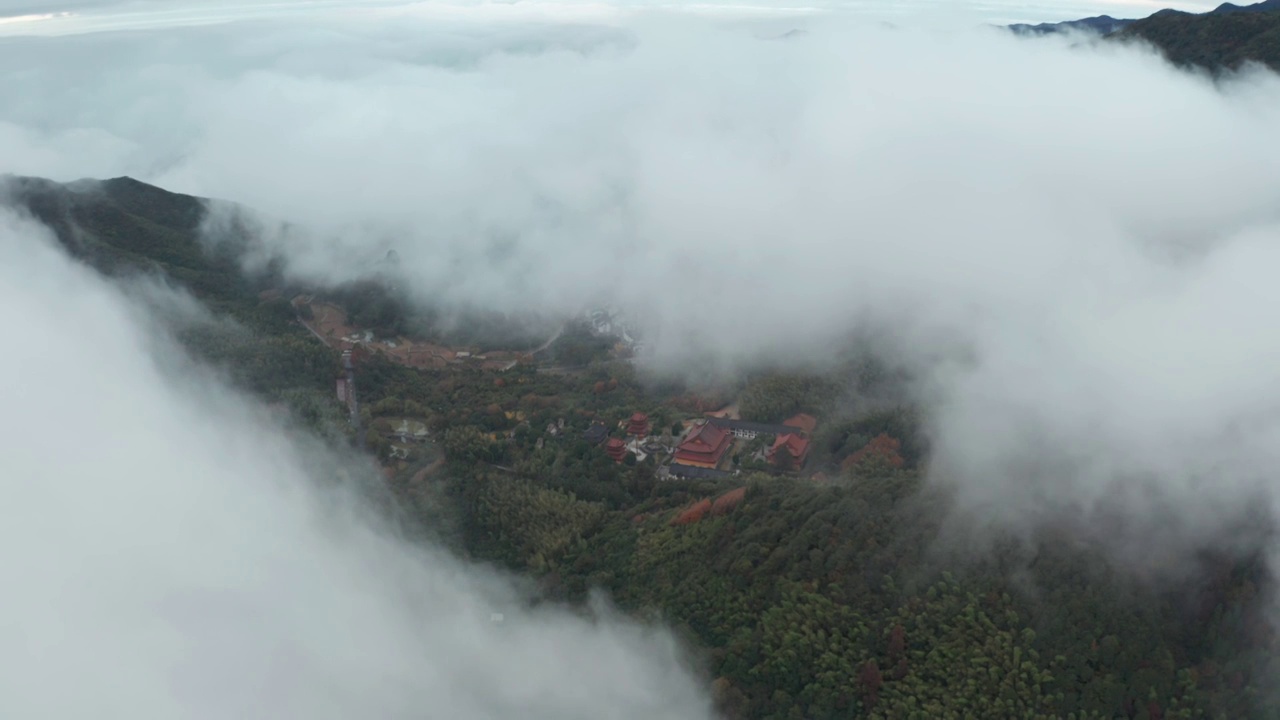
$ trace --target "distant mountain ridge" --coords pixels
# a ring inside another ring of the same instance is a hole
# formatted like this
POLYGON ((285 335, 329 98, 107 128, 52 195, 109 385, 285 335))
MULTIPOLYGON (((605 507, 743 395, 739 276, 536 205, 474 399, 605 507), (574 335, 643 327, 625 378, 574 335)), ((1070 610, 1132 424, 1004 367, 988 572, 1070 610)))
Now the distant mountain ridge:
MULTIPOLYGON (((1008 28, 1019 34, 1042 35, 1071 31, 1091 31, 1103 35, 1108 35, 1125 29, 1135 23, 1140 19, 1120 19, 1104 15, 1075 20, 1052 23, 1028 24, 1022 23, 1009 25, 1008 28)), ((1227 2, 1206 13, 1194 14, 1171 10, 1162 10, 1157 13, 1176 12, 1185 15, 1198 17, 1239 13, 1251 13, 1280 11, 1280 0, 1263 0, 1255 4, 1242 6, 1227 2)))
POLYGON ((1102 15, 1076 20, 1059 22, 1055 23, 1025 24, 1009 24, 1008 28, 1019 34, 1044 35, 1069 31, 1093 31, 1105 35, 1119 30, 1136 21, 1131 19, 1119 19, 1106 15, 1102 15))
POLYGON ((1160 50, 1170 63, 1183 68, 1201 68, 1213 74, 1236 70, 1250 62, 1259 63, 1280 73, 1280 0, 1264 0, 1255 4, 1242 6, 1227 2, 1206 13, 1190 13, 1169 9, 1161 10, 1144 19, 1117 19, 1106 15, 1056 23, 1043 23, 1038 25, 1018 24, 1006 26, 1016 34, 1033 37, 1068 32, 1090 32, 1108 40, 1147 42, 1160 50))
POLYGON ((1280 11, 1280 0, 1263 0, 1263 1, 1252 5, 1240 6, 1227 2, 1219 6, 1208 14, 1223 14, 1241 12, 1257 12, 1280 11))
POLYGON ((1224 6, 1211 13, 1193 14, 1170 10, 1163 10, 1107 36, 1107 40, 1140 40, 1149 43, 1160 50, 1171 64, 1182 67, 1201 68, 1215 74, 1239 69, 1248 63, 1258 63, 1280 73, 1280 0, 1268 0, 1263 10, 1241 9, 1234 5, 1224 6))

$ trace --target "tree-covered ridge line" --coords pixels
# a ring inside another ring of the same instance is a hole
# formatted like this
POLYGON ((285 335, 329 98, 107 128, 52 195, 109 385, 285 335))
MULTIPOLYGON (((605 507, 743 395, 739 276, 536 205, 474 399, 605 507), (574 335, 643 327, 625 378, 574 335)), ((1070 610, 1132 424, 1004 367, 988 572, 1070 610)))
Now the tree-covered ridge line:
POLYGON ((180 322, 171 328, 197 356, 228 371, 232 381, 272 402, 286 404, 314 428, 333 428, 341 413, 332 399, 332 379, 337 371, 337 357, 309 336, 280 292, 280 280, 269 271, 252 277, 243 271, 239 260, 246 245, 233 239, 215 246, 201 241, 201 226, 207 210, 204 199, 169 192, 128 178, 60 184, 38 178, 8 177, 0 180, 0 201, 25 212, 48 227, 70 255, 109 277, 120 279, 158 279, 189 293, 211 313, 209 322, 180 322))
POLYGON ((1020 35, 1049 35, 1071 31, 1095 32, 1108 40, 1121 42, 1138 41, 1149 43, 1176 66, 1204 70, 1216 75, 1241 69, 1246 63, 1257 63, 1280 73, 1280 0, 1265 0, 1253 4, 1239 5, 1224 3, 1209 12, 1194 13, 1166 8, 1140 19, 1119 19, 1104 15, 1057 23, 1015 24, 1007 27, 1020 35))
POLYGON ((1201 68, 1215 73, 1240 69, 1246 62, 1258 63, 1280 73, 1280 6, 1266 12, 1240 12, 1193 14, 1171 10, 1165 10, 1131 24, 1110 36, 1112 40, 1142 40, 1150 43, 1162 52, 1171 63, 1179 66, 1201 68))

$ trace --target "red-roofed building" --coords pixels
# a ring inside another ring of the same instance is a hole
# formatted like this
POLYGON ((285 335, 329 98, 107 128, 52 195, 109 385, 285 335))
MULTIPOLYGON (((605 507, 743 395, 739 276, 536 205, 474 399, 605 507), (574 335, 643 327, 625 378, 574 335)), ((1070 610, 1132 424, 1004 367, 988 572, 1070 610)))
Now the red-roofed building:
POLYGON ((810 436, 815 430, 817 425, 817 420, 813 416, 802 413, 794 416, 781 423, 785 426, 797 428, 810 436))
POLYGON ((610 438, 605 444, 605 452, 613 459, 617 462, 621 462, 625 456, 626 452, 626 445, 621 439, 615 438, 610 438))
POLYGON ((732 435, 730 431, 709 423, 704 423, 695 428, 677 448, 674 457, 676 463, 707 468, 716 468, 730 446, 732 435))
POLYGON ((639 437, 644 437, 648 435, 650 430, 650 425, 647 416, 643 413, 634 413, 627 426, 627 434, 639 437))
POLYGON ((778 464, 778 453, 783 452, 787 453, 792 461, 792 467, 800 468, 806 459, 809 448, 809 441, 797 434, 781 434, 776 436, 774 444, 766 452, 766 459, 771 463, 778 464))

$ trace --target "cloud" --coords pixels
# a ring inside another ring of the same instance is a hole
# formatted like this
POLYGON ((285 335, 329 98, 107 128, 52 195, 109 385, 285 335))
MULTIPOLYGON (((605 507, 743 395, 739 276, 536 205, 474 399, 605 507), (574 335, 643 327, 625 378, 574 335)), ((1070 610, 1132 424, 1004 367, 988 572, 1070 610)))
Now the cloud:
POLYGON ((0 529, 0 569, 7 579, 0 688, 0 715, 58 720, 96 715, 176 718, 378 718, 555 719, 708 718, 709 709, 670 637, 599 610, 593 620, 558 609, 527 609, 521 588, 494 572, 462 563, 431 547, 409 547, 367 510, 356 482, 369 468, 280 431, 263 411, 175 356, 146 309, 55 250, 45 230, 5 209, 0 217, 0 302, 22 311, 10 318, 0 429, 5 504, 0 529))
POLYGON ((5 42, 0 52, 1 91, 25 101, 1 109, 15 171, 42 174, 132 174, 174 189, 232 200, 311 226, 312 236, 293 235, 288 249, 296 271, 318 278, 343 277, 358 259, 396 247, 407 284, 422 296, 508 311, 566 312, 606 299, 631 309, 646 331, 653 366, 681 369, 701 358, 724 370, 760 363, 816 364, 856 326, 884 327, 924 378, 935 444, 933 478, 958 486, 962 504, 1010 522, 1039 517, 1028 508, 1089 516, 1114 509, 1148 525, 1163 519, 1203 538, 1229 527, 1235 512, 1269 497, 1277 434, 1275 371, 1280 338, 1267 327, 1280 186, 1280 81, 1250 71, 1220 84, 1172 69, 1145 48, 1016 39, 994 31, 893 29, 832 14, 748 22, 601 6, 540 5, 515 7, 410 5, 152 33, 114 33, 5 42), (793 27, 809 32, 777 43, 759 39, 793 27))
MULTIPOLYGON (((1165 7, 1191 12, 1211 11, 1218 3, 1208 0, 1165 2, 1161 0, 985 0, 795 0, 791 2, 750 3, 739 0, 708 0, 697 3, 654 3, 635 0, 541 0, 535 3, 487 3, 474 0, 439 0, 431 3, 418 3, 419 8, 451 17, 482 14, 487 18, 534 17, 591 15, 618 10, 659 10, 719 16, 793 16, 817 13, 922 20, 943 17, 955 21, 998 23, 1056 21, 1109 13, 1125 17, 1143 17, 1165 7)), ((159 0, 0 0, 0 19, 22 17, 26 26, 18 31, 45 34, 79 33, 110 29, 190 25, 241 19, 317 13, 337 6, 352 5, 348 0, 185 0, 181 3, 159 0), (67 16, 59 22, 33 26, 32 20, 49 15, 67 16)), ((404 0, 363 0, 362 8, 410 4, 404 0)))

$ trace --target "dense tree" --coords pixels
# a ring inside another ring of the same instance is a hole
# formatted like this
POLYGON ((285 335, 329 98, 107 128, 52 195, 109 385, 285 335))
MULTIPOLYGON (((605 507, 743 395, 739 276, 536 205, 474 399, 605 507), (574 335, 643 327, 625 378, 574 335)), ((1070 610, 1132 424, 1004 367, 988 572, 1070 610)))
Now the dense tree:
POLYGON ((538 572, 552 570, 569 545, 577 541, 603 519, 605 511, 602 505, 580 501, 571 494, 540 487, 528 481, 505 478, 485 479, 475 507, 474 521, 485 537, 484 541, 492 550, 491 555, 525 565, 538 572))
POLYGON ((828 378, 809 376, 778 374, 769 374, 754 379, 747 384, 739 400, 739 411, 743 419, 774 423, 780 422, 799 412, 820 413, 829 408, 839 392, 837 384, 828 378))

